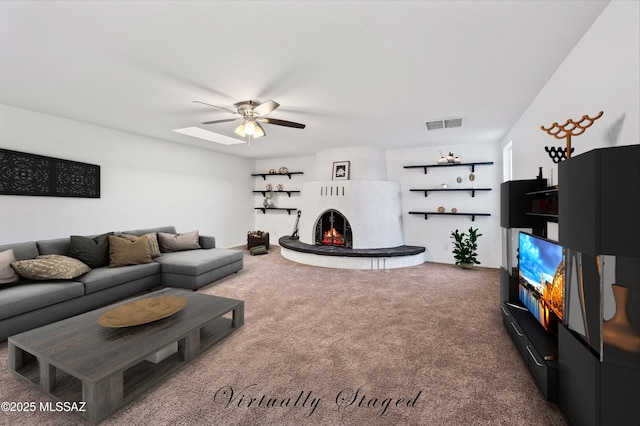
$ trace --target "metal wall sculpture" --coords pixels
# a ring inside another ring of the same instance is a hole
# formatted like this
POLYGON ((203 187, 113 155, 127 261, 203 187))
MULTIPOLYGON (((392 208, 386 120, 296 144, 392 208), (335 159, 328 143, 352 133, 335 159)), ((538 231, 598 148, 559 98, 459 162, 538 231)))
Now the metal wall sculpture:
POLYGON ((3 149, 0 149, 0 194, 9 195, 53 196, 60 197, 100 198, 100 166, 96 165, 43 156, 3 149))

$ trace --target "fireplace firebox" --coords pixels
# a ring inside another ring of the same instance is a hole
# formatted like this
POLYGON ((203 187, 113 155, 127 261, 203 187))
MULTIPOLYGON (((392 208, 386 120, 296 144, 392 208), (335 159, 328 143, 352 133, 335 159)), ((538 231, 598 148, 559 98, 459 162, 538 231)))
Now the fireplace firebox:
POLYGON ((331 209, 324 212, 319 218, 315 227, 315 245, 328 245, 348 248, 352 248, 352 234, 351 227, 346 217, 336 210, 331 209))

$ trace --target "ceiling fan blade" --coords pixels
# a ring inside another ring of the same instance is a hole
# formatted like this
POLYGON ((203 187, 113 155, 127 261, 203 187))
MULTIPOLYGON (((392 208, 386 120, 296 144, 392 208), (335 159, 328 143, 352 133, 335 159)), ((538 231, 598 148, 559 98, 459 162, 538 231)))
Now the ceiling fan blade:
POLYGON ((303 129, 307 126, 304 124, 289 121, 271 118, 264 117, 260 117, 259 121, 270 124, 283 126, 295 128, 303 129))
POLYGON ((231 118, 233 119, 227 119, 217 120, 205 122, 201 123, 203 124, 214 124, 239 120, 242 118, 231 118))
POLYGON ((224 110, 230 112, 234 114, 238 114, 238 112, 228 108, 214 105, 199 101, 193 101, 194 103, 198 103, 209 106, 224 110))
POLYGON ((279 105, 278 103, 272 100, 271 100, 264 102, 254 108, 253 111, 257 114, 261 116, 267 115, 268 114, 280 106, 279 105))

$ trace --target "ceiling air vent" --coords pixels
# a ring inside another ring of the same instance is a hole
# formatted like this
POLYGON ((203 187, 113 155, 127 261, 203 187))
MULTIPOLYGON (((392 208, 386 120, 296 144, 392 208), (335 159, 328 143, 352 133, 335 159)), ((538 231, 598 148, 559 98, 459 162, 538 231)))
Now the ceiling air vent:
POLYGON ((462 118, 452 118, 448 119, 430 121, 426 122, 427 129, 432 130, 448 128, 456 128, 462 126, 462 118))

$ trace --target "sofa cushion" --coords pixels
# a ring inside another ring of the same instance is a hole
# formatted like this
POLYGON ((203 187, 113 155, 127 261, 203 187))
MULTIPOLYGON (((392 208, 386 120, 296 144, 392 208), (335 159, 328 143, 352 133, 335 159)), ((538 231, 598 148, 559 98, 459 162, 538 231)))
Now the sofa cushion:
POLYGON ((75 278, 92 270, 88 266, 77 259, 71 257, 60 255, 42 255, 32 259, 23 260, 13 262, 11 265, 16 272, 22 277, 29 280, 46 280, 63 279, 67 280, 75 278))
POLYGON ((5 251, 0 252, 0 284, 7 284, 14 283, 20 280, 20 278, 13 268, 11 267, 11 263, 15 262, 16 260, 13 249, 10 249, 5 251))
POLYGON ((41 282, 34 282, 10 286, 2 289, 2 297, 0 297, 0 319, 9 318, 13 316, 32 311, 67 300, 80 297, 84 294, 84 287, 82 283, 73 281, 62 281, 48 282, 45 281, 41 282))
POLYGON ((92 293, 129 282, 135 280, 160 273, 160 266, 154 262, 145 264, 134 265, 118 268, 111 268, 105 267, 94 269, 77 279, 84 284, 86 294, 92 293))
POLYGON ((148 240, 145 238, 139 238, 132 241, 125 238, 114 236, 109 236, 109 267, 111 268, 149 263, 153 261, 150 254, 150 250, 148 240))
POLYGON ((215 249, 206 249, 186 251, 170 253, 166 253, 161 257, 154 259, 158 263, 162 266, 162 272, 196 276, 243 259, 243 255, 242 251, 220 248, 215 249))
POLYGON ((37 241, 37 245, 39 254, 44 255, 56 254, 65 255, 69 255, 70 242, 70 238, 61 238, 37 241))
POLYGON ((5 245, 0 245, 0 251, 4 251, 12 249, 17 260, 32 259, 39 255, 38 248, 36 242, 26 242, 22 243, 18 243, 5 245))
POLYGON ((70 239, 69 256, 79 259, 90 267, 95 268, 109 265, 109 245, 108 236, 114 233, 107 233, 93 237, 71 235, 70 239))
POLYGON ((179 234, 171 234, 160 232, 158 234, 158 239, 161 251, 164 252, 175 252, 187 250, 192 250, 201 248, 199 244, 199 230, 195 230, 190 232, 179 234))
POLYGON ((151 258, 157 257, 162 255, 159 245, 157 235, 156 233, 151 233, 140 236, 137 236, 133 234, 124 233, 120 236, 130 241, 134 241, 139 238, 146 238, 149 246, 151 258))

